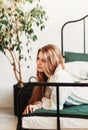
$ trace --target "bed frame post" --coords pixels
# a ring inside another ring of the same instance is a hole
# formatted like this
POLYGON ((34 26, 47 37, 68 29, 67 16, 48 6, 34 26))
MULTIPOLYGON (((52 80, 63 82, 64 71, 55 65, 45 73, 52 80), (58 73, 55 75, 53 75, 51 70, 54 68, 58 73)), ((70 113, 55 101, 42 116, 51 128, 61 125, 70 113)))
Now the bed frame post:
POLYGON ((60 130, 60 120, 59 107, 59 86, 56 86, 56 90, 57 100, 57 130, 60 130))
POLYGON ((85 47, 86 49, 85 40, 86 36, 85 35, 85 18, 83 21, 83 27, 84 39, 84 55, 86 52, 85 47))

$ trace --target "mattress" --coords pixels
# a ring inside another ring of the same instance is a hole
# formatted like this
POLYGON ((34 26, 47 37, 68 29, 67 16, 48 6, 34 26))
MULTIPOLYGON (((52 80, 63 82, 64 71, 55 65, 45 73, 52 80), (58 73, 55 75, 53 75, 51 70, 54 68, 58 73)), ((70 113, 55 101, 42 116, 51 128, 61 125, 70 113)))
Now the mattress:
POLYGON ((55 117, 57 113, 57 111, 55 110, 47 110, 39 109, 41 110, 37 110, 32 113, 26 114, 28 115, 23 115, 22 120, 22 128, 26 128, 29 129, 27 128, 33 129, 37 129, 35 128, 40 129, 48 129, 53 130, 57 128, 57 118, 55 117), (53 117, 50 117, 51 114, 53 117), (48 115, 48 116, 45 115, 49 114, 48 115))
POLYGON ((68 107, 66 105, 65 109, 61 110, 60 113, 61 114, 63 114, 61 115, 65 117, 60 117, 60 124, 61 128, 87 128, 88 130, 88 104, 84 104, 82 105, 74 106, 76 105, 68 107))
MULTIPOLYGON (((37 129, 35 128, 40 129, 44 129, 57 130, 57 121, 56 117, 40 117, 34 116, 36 117, 23 117, 22 120, 22 128, 24 128, 29 129, 27 128, 32 129, 37 129)), ((83 129, 82 128, 84 128, 88 130, 88 119, 77 118, 73 118, 61 117, 60 120, 60 128, 62 129, 69 128, 67 129, 72 128, 79 129, 77 128, 81 128, 82 130, 85 130, 83 129)))
MULTIPOLYGON (((65 130, 67 127, 67 129, 74 128, 76 129, 81 128, 81 129, 83 128, 88 129, 88 105, 86 104, 77 106, 73 106, 67 107, 66 105, 64 109, 60 111, 61 116, 65 116, 64 117, 60 117, 60 126, 61 130, 65 130), (85 118, 87 119, 84 119, 85 118)), ((31 115, 33 116, 23 116, 22 119, 22 128, 31 129, 48 129, 53 130, 51 129, 56 130, 57 128, 57 119, 56 117, 52 117, 48 116, 48 117, 41 116, 37 116, 31 115)), ((44 110, 42 111, 40 112, 42 112, 46 113, 45 112, 44 110)), ((55 115, 55 112, 54 113, 55 115)))
POLYGON ((60 124, 61 128, 69 128, 82 129, 82 130, 87 129, 88 130, 88 119, 77 118, 73 118, 61 117, 60 120, 60 124))
POLYGON ((27 128, 32 129, 37 129, 35 128, 40 129, 45 129, 56 130, 57 128, 57 121, 56 117, 41 117, 37 116, 34 116, 30 117, 23 117, 22 120, 22 128, 24 128, 29 129, 27 128))

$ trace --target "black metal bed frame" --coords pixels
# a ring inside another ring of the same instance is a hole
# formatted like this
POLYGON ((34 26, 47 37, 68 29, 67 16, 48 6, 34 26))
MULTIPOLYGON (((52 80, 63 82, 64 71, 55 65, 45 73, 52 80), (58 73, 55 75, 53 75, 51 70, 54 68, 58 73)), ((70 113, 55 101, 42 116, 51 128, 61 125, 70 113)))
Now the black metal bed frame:
MULTIPOLYGON (((64 87, 69 86, 67 87, 75 86, 73 87, 82 86, 87 86, 88 88, 88 83, 57 83, 59 82, 55 83, 54 82, 50 83, 41 83, 36 82, 32 83, 29 83, 29 87, 32 86, 30 87, 35 86, 40 86, 38 87, 45 86, 55 86, 56 88, 57 102, 57 109, 56 114, 52 115, 54 114, 52 113, 48 115, 48 113, 44 115, 43 113, 43 116, 46 116, 57 117, 57 130, 60 130, 60 117, 63 117, 63 115, 59 113, 59 87, 64 86, 64 87)), ((21 126, 22 124, 21 120, 22 118, 22 114, 21 116, 22 113, 19 113, 18 117, 18 121, 17 130, 27 130, 25 129, 23 129, 21 126)), ((22 89, 19 94, 21 97, 22 94, 25 90, 25 88, 26 90, 28 86, 23 88, 22 89)), ((82 116, 78 115, 75 117, 80 118, 88 118, 88 115, 85 116, 87 117, 85 117, 81 115, 82 116)), ((19 98, 18 102, 19 100, 19 106, 21 102, 19 98)), ((41 115, 37 115, 37 114, 34 116, 42 116, 42 113, 41 115)), ((76 115, 72 116, 74 119, 75 116, 76 115)), ((28 130, 30 130, 30 129, 26 129, 28 130)), ((70 117, 69 115, 68 117, 70 117)))
MULTIPOLYGON (((52 115, 48 115, 52 117, 53 116, 57 117, 57 130, 60 130, 60 117, 62 117, 64 116, 60 114, 59 111, 59 87, 63 86, 63 87, 68 86, 72 87, 71 86, 77 87, 78 86, 87 86, 88 88, 88 83, 43 83, 31 82, 33 83, 29 83, 29 87, 32 86, 40 86, 38 87, 45 86, 55 86, 57 91, 56 90, 57 98, 57 114, 55 115, 50 114, 52 115)), ((85 48, 86 50, 85 41, 85 20, 88 16, 87 14, 86 16, 85 16, 80 19, 72 21, 69 21, 64 24, 61 29, 61 47, 63 57, 64 55, 64 48, 63 37, 64 39, 63 33, 65 26, 69 24, 70 23, 78 22, 82 20, 83 21, 84 33, 83 32, 84 40, 83 44, 84 46, 84 55, 85 53, 85 48)), ((19 112, 18 117, 18 121, 17 130, 27 130, 25 129, 24 129, 21 127, 22 123, 21 119, 22 117, 21 112, 19 112)), ((18 96, 19 107, 21 104, 20 105, 21 101, 22 103, 21 98, 19 98, 28 86, 23 88, 22 89, 19 93, 18 96)), ((77 118, 88 118, 88 115, 85 116, 87 117, 81 116, 76 116, 77 118)), ((75 116, 75 115, 74 114, 73 119, 75 116)), ((45 116, 47 116, 46 114, 45 116)), ((67 116, 68 118, 68 115, 67 116)))

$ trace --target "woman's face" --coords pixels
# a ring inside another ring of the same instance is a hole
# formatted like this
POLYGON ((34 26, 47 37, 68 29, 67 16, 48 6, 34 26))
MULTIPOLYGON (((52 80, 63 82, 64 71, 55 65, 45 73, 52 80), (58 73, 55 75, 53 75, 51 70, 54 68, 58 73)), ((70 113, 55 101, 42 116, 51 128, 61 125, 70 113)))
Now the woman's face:
POLYGON ((44 54, 40 51, 38 55, 37 62, 37 70, 40 72, 44 72, 45 74, 46 70, 46 61, 44 57, 44 54))

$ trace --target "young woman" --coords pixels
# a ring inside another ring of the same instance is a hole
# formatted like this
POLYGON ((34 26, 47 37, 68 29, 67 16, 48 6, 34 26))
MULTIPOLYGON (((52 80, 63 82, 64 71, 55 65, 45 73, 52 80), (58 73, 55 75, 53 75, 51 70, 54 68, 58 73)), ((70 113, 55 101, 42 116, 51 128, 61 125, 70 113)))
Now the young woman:
MULTIPOLYGON (((58 47, 52 44, 48 44, 50 45, 47 45, 38 50, 37 59, 37 81, 40 82, 73 82, 71 78, 68 73, 64 70, 64 61, 61 53, 58 47)), ((33 93, 28 105, 27 106, 24 111, 23 114, 27 114, 28 112, 32 112, 36 110, 37 109, 56 109, 56 87, 38 87, 36 86, 33 91, 33 93)), ((63 107, 63 104, 61 100, 60 102, 60 109, 64 108, 63 107)), ((63 87, 60 87, 60 91, 62 91, 63 87)), ((64 98, 66 97, 62 97, 62 99, 64 98)))

